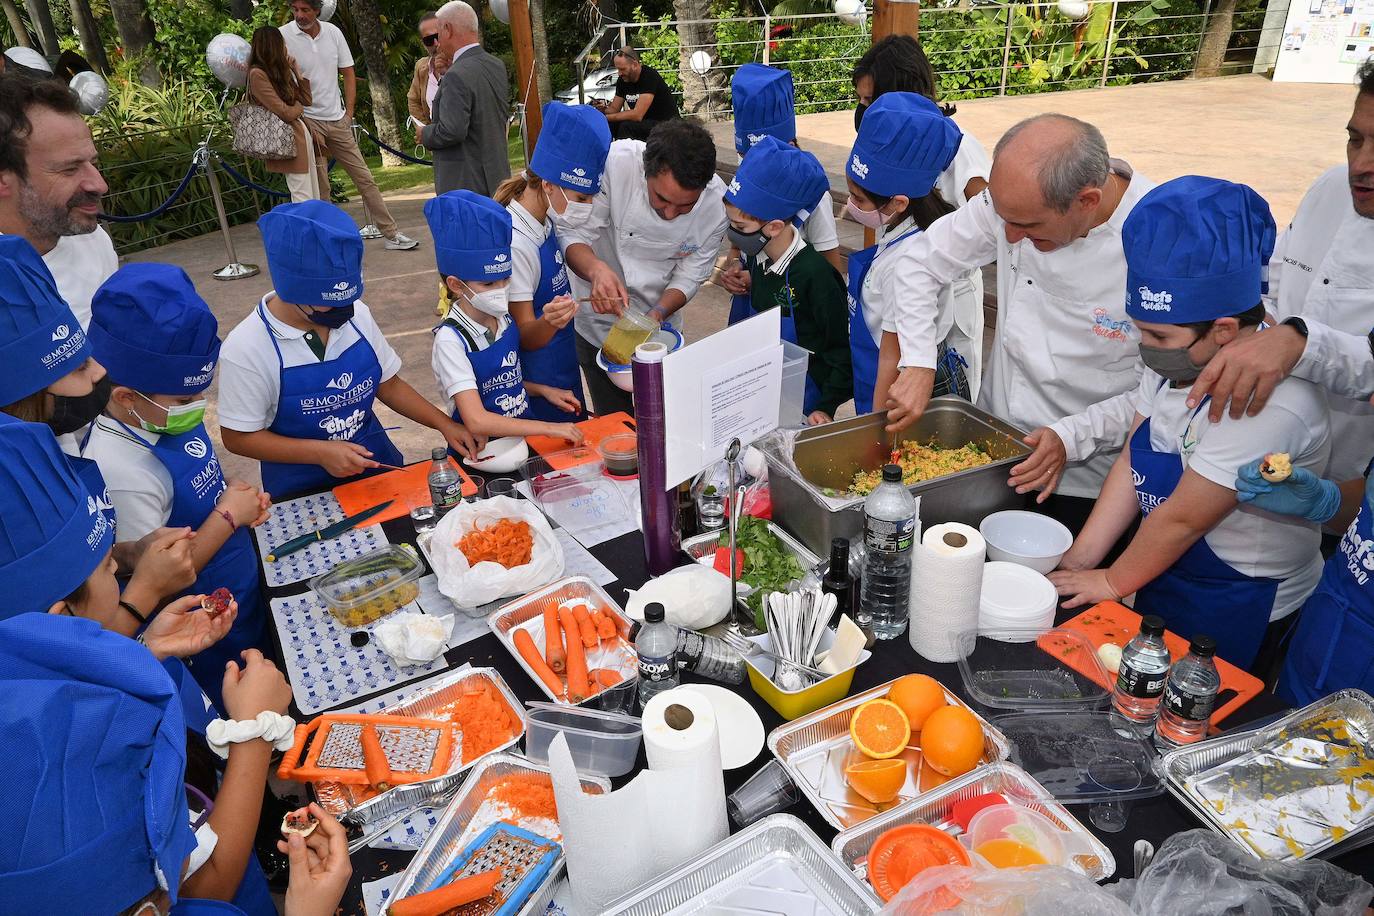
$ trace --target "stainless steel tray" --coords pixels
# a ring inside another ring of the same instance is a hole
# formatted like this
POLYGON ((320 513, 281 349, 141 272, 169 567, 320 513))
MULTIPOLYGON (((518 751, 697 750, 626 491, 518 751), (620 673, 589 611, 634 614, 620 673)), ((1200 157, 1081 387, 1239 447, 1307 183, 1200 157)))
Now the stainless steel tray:
MULTIPOLYGON (((542 612, 550 602, 555 607, 571 599, 586 599, 610 609, 615 618, 621 638, 623 659, 627 665, 633 660, 635 653, 629 638, 632 622, 607 592, 587 577, 579 576, 561 579, 503 606, 488 617, 488 624, 491 630, 546 697, 552 702, 573 706, 566 699, 554 696, 541 679, 523 659, 513 643, 513 632, 518 629, 530 630, 537 646, 542 646, 542 612)), ((609 692, 624 689, 623 684, 634 684, 638 674, 632 674, 620 685, 601 692, 583 703, 590 703, 609 692)), ((589 669, 597 667, 589 658, 589 669)))
MULTIPOLYGON (((805 571, 815 569, 821 562, 818 556, 781 527, 771 521, 765 521, 768 530, 777 537, 784 547, 797 558, 805 571)), ((681 547, 682 551, 695 561, 699 562, 704 558, 712 557, 721 535, 726 532, 724 528, 700 534, 683 541, 681 547)), ((741 580, 738 590, 739 594, 747 596, 754 588, 741 580)))
POLYGON ((828 914, 836 916, 866 916, 882 906, 867 887, 846 871, 810 829, 794 816, 777 813, 754 824, 706 851, 702 856, 629 893, 610 904, 601 916, 677 916, 708 911, 712 904, 776 869, 787 869, 789 879, 828 914))
MULTIPOLYGON (((1200 788, 1211 779, 1224 778, 1234 793, 1244 793, 1252 782, 1244 771, 1243 757, 1251 752, 1271 748, 1329 725, 1343 726, 1351 744, 1361 745, 1364 757, 1374 756, 1374 698, 1360 690, 1345 689, 1289 714, 1260 729, 1223 736, 1174 749, 1163 754, 1158 764, 1168 790, 1193 811, 1208 827, 1232 840, 1257 858, 1285 861, 1320 855, 1374 825, 1374 781, 1365 775, 1360 790, 1367 802, 1365 815, 1355 828, 1337 835, 1328 828, 1320 841, 1303 843, 1290 838, 1281 854, 1265 856, 1247 837, 1249 829, 1240 818, 1231 821, 1208 799, 1200 788)), ((1311 762, 1301 770, 1308 783, 1304 788, 1337 782, 1322 779, 1320 774, 1340 771, 1311 762)), ((1254 788, 1253 794, 1275 796, 1280 803, 1287 794, 1274 780, 1270 769, 1270 781, 1254 788)), ((1353 805, 1357 797, 1348 789, 1348 805, 1353 805)), ((1297 806, 1284 805, 1285 814, 1298 811, 1297 806)), ((1347 842, 1347 846, 1363 845, 1363 836, 1360 842, 1347 842)), ((1330 805, 1322 810, 1335 811, 1330 805)))
MULTIPOLYGON (((885 697, 893 681, 877 687, 855 695, 775 728, 768 736, 767 743, 770 750, 824 819, 839 831, 855 827, 880 814, 879 808, 847 788, 843 773, 846 759, 854 750, 848 733, 853 710, 867 701, 885 697)), ((979 773, 984 765, 1007 759, 1012 748, 1004 735, 945 687, 946 702, 961 706, 973 713, 983 728, 985 739, 984 755, 974 773, 979 773)), ((939 786, 923 790, 919 775, 920 765, 919 745, 912 745, 901 755, 908 761, 908 777, 897 802, 882 808, 887 811, 897 805, 926 797, 939 786)))
MULTIPOLYGON (((509 775, 527 773, 549 773, 549 768, 512 754, 496 754, 483 759, 473 771, 458 795, 453 799, 421 848, 412 860, 394 890, 392 899, 396 900, 425 889, 454 861, 473 837, 463 837, 490 791, 501 779, 509 775)), ((563 857, 560 853, 557 863, 520 911, 521 916, 542 914, 553 897, 555 888, 564 871, 563 857)), ((602 777, 580 776, 582 784, 587 791, 607 792, 610 788, 610 782, 602 777)))
POLYGON ((866 857, 878 837, 893 827, 915 823, 928 824, 950 832, 959 830, 951 818, 951 809, 956 802, 982 794, 997 793, 1048 818, 1060 828, 1072 834, 1092 852, 1074 855, 1067 866, 1096 881, 1101 881, 1115 874, 1116 864, 1110 851, 1025 771, 1010 762, 995 762, 956 779, 917 800, 898 806, 836 836, 830 845, 840 861, 858 877, 866 880, 866 857))

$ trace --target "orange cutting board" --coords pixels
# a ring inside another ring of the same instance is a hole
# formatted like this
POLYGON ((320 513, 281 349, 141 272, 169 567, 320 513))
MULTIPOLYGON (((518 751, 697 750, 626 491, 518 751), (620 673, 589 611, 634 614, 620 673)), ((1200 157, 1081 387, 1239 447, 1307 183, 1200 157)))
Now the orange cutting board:
MULTIPOLYGON (((1059 627, 1083 633, 1093 645, 1095 649, 1107 643, 1113 643, 1123 648, 1139 632, 1141 616, 1123 605, 1109 601, 1098 604, 1059 627)), ((1219 657, 1215 659, 1221 678, 1221 690, 1234 690, 1236 695, 1214 710, 1210 722, 1215 726, 1264 690, 1262 680, 1219 657)), ((1164 639, 1174 662, 1187 655, 1189 640, 1166 630, 1164 639)), ((1087 665, 1080 665, 1072 657, 1062 657, 1061 661, 1088 677, 1101 683, 1101 675, 1087 665)), ((1115 685, 1108 683, 1102 685, 1110 689, 1115 685)))
MULTIPOLYGON (((347 517, 390 500, 394 501, 387 509, 366 521, 364 526, 407 516, 412 504, 422 500, 429 502, 428 475, 433 462, 427 461, 405 466, 404 469, 387 472, 338 486, 333 491, 347 517)), ((475 494, 477 489, 464 470, 454 462, 455 467, 463 480, 462 492, 465 497, 475 494)))
MULTIPOLYGON (((598 457, 596 450, 600 442, 607 437, 614 434, 634 432, 633 418, 623 411, 592 418, 575 424, 584 433, 584 443, 579 447, 589 449, 591 453, 580 460, 574 460, 560 456, 553 457, 548 464, 558 471, 594 460, 598 457)), ((539 454, 547 457, 552 454, 574 448, 567 440, 549 436, 529 436, 527 441, 530 448, 539 454)))

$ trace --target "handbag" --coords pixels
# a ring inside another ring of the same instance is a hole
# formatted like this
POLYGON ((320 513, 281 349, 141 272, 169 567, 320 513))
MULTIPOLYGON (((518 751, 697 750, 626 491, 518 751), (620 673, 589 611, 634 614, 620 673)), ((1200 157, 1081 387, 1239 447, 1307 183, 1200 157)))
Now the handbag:
POLYGON ((295 130, 292 126, 262 106, 246 98, 231 107, 228 115, 232 130, 234 151, 247 157, 262 160, 287 160, 296 158, 297 150, 295 130))

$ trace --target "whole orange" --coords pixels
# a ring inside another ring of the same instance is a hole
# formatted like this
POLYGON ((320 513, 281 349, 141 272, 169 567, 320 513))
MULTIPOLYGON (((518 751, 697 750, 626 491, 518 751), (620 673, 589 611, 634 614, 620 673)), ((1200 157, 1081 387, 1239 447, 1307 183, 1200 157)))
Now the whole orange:
POLYGON ((947 776, 959 776, 972 770, 978 763, 984 753, 984 735, 981 725, 975 716, 962 706, 949 705, 930 713, 921 732, 921 750, 925 761, 935 770, 947 776))
POLYGON ((947 704, 943 688, 935 679, 923 674, 909 674, 898 679, 893 683, 887 695, 887 699, 899 706, 906 715, 913 733, 921 731, 928 717, 931 713, 947 704))

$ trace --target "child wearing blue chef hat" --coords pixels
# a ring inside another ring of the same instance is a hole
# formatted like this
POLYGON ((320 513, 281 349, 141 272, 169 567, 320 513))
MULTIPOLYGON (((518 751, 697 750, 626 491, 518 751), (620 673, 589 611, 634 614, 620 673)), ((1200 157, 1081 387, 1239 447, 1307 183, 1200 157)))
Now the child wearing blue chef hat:
POLYGON ((439 274, 455 299, 447 317, 435 330, 432 367, 444 397, 453 404, 453 417, 481 436, 552 435, 578 445, 584 433, 571 422, 555 423, 527 418, 530 394, 539 394, 555 405, 573 398, 571 391, 527 382, 523 377, 520 353, 520 333, 508 310, 507 287, 511 271, 512 222, 510 213, 497 202, 469 191, 453 191, 427 201, 424 210, 433 235, 439 274))
POLYGON ((465 455, 475 454, 477 445, 467 431, 431 404, 400 376, 401 362, 360 297, 362 293, 362 245, 355 222, 340 208, 320 200, 279 205, 258 220, 275 289, 264 296, 256 309, 228 335, 222 350, 218 410, 223 442, 230 451, 261 461, 263 489, 278 498, 331 486, 404 461, 375 414, 377 399, 410 420, 439 431, 453 448, 465 455))
POLYGON ((1321 390, 1298 378, 1281 382, 1261 415, 1210 423, 1205 402, 1190 410, 1186 402, 1190 384, 1224 345, 1263 330, 1262 274, 1274 246, 1275 225, 1266 202, 1248 186, 1191 175, 1157 186, 1143 197, 1123 224, 1122 240, 1127 266, 1126 311, 1140 330, 1143 370, 1129 442, 1112 468, 1091 516, 1052 577, 1067 609, 1136 593, 1135 611, 1162 616, 1169 628, 1185 638, 1204 634, 1216 640, 1218 655, 1242 667, 1264 671, 1296 611, 1321 577, 1320 527, 1309 520, 1274 516, 1238 502, 1235 480, 1241 467, 1270 452, 1287 452, 1296 468, 1324 469, 1330 449, 1327 411, 1321 390), (1126 551, 1109 569, 1095 568, 1138 514, 1145 517, 1126 551))
POLYGON ((830 423, 838 407, 853 396, 846 293, 843 277, 807 243, 799 225, 803 209, 828 185, 824 170, 816 157, 767 135, 746 155, 725 193, 726 212, 730 222, 727 234, 733 245, 751 260, 751 315, 775 307, 782 310, 782 338, 810 350, 803 410, 808 424, 830 423))
POLYGON ((593 199, 599 189, 611 141, 610 129, 603 114, 588 105, 565 105, 550 102, 544 108, 544 127, 527 169, 502 183, 492 197, 506 208, 512 219, 511 272, 507 293, 510 314, 519 329, 520 359, 529 397, 528 419, 558 422, 583 418, 585 401, 577 358, 573 322, 578 307, 573 298, 555 226, 584 222, 590 214, 593 199))
POLYGON ((258 563, 248 528, 265 521, 271 498, 250 484, 226 480, 212 440, 203 423, 207 392, 221 353, 217 321, 183 269, 168 264, 138 263, 122 267, 97 290, 92 303, 92 321, 89 331, 92 348, 114 386, 104 414, 92 426, 83 455, 99 464, 109 486, 110 498, 118 514, 120 538, 140 538, 165 526, 192 528, 197 533, 191 547, 198 578, 189 591, 202 594, 226 587, 238 601, 240 613, 229 636, 189 663, 199 683, 218 704, 224 663, 249 647, 265 648, 265 615, 259 591, 258 563))

